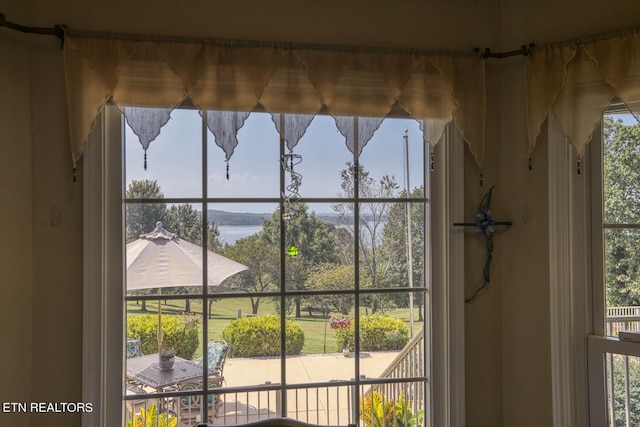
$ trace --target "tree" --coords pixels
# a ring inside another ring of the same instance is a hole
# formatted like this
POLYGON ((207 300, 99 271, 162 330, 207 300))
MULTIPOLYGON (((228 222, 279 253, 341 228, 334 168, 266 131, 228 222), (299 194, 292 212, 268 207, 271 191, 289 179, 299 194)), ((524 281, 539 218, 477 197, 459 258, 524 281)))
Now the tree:
MULTIPOLYGON (((154 230, 157 221, 161 221, 165 218, 166 210, 166 204, 161 202, 152 204, 144 203, 132 203, 126 204, 126 239, 127 243, 137 240, 141 234, 150 232, 154 230)), ((133 180, 126 190, 126 199, 163 199, 164 196, 157 181, 143 180, 133 180)))
MULTIPOLYGON (((327 263, 335 264, 340 262, 340 257, 336 249, 336 227, 319 219, 314 212, 309 213, 309 207, 304 203, 293 203, 288 207, 290 218, 285 223, 285 231, 286 247, 293 243, 299 248, 299 256, 285 259, 286 277, 286 285, 288 289, 300 290, 305 289, 305 282, 310 271, 318 265, 327 263)), ((264 239, 275 247, 279 247, 280 237, 280 212, 278 208, 270 218, 263 220, 263 227, 260 234, 264 239)), ((297 319, 301 316, 302 297, 294 297, 297 319)))
MULTIPOLYGON (((409 287, 408 267, 407 208, 407 203, 394 203, 391 208, 382 234, 382 240, 381 251, 391 260, 390 275, 391 286, 409 287)), ((418 287, 424 286, 424 224, 425 204, 420 202, 410 203, 412 232, 412 267, 413 286, 418 287)), ((424 187, 419 187, 412 190, 411 197, 418 199, 424 198, 424 187)), ((418 297, 415 301, 419 309, 419 321, 423 321, 422 314, 423 299, 418 297)), ((396 299, 396 304, 403 306, 408 306, 408 299, 404 293, 404 298, 396 299)), ((406 191, 402 190, 400 197, 406 197, 406 191)))
MULTIPOLYGON (((379 200, 397 197, 398 185, 393 176, 384 175, 379 181, 372 178, 363 166, 358 166, 357 176, 359 189, 359 197, 363 200, 359 204, 359 224, 357 236, 360 254, 360 263, 370 278, 372 288, 380 288, 389 285, 389 276, 392 260, 380 250, 383 229, 393 203, 379 200)), ((338 215, 340 224, 347 228, 355 237, 356 231, 354 226, 355 206, 351 203, 340 203, 332 205, 334 210, 338 215)), ((341 184, 342 196, 346 198, 354 198, 355 192, 356 169, 352 163, 348 162, 345 169, 341 171, 341 184)), ((389 296, 369 294, 362 299, 369 304, 373 315, 390 303, 389 296)))
MULTIPOLYGON (((200 213, 189 204, 173 205, 167 208, 165 203, 146 204, 148 203, 126 204, 127 243, 137 240, 141 234, 148 233, 154 230, 158 221, 162 222, 165 229, 170 232, 174 233, 180 238, 197 245, 202 246, 202 219, 200 213)), ((138 181, 133 180, 126 192, 126 198, 151 199, 163 199, 164 195, 157 181, 144 180, 138 181)), ((219 231, 217 226, 212 222, 207 225, 208 235, 207 249, 217 252, 221 249, 222 245, 219 239, 219 231)), ((176 294, 196 293, 200 290, 192 287, 176 287, 172 291, 176 294)), ((190 300, 186 300, 185 311, 190 312, 190 300)), ((137 292, 148 294, 156 290, 146 290, 137 292)), ((146 301, 143 301, 142 311, 146 311, 146 301)))
MULTIPOLYGON (((626 126, 619 120, 615 121, 609 117, 604 118, 604 214, 606 223, 631 224, 640 223, 640 192, 638 184, 640 180, 640 125, 626 126)), ((626 228, 608 229, 605 233, 605 262, 608 306, 640 306, 640 234, 637 230, 626 228)))
MULTIPOLYGON (((331 290, 353 290, 355 286, 354 264, 344 265, 322 264, 315 267, 308 275, 305 285, 310 290, 320 290, 324 291, 331 290)), ((310 311, 312 306, 316 310, 320 309, 326 319, 330 311, 336 311, 342 314, 346 315, 353 306, 354 301, 352 295, 330 293, 330 294, 315 295, 309 299, 310 311)))
MULTIPOLYGON (((223 255, 247 266, 247 269, 226 280, 222 286, 231 291, 248 291, 254 293, 273 291, 277 290, 280 276, 279 252, 278 247, 273 245, 263 238, 256 234, 237 240, 233 246, 224 246, 223 255)), ((257 314, 262 296, 250 296, 253 314, 257 314)))

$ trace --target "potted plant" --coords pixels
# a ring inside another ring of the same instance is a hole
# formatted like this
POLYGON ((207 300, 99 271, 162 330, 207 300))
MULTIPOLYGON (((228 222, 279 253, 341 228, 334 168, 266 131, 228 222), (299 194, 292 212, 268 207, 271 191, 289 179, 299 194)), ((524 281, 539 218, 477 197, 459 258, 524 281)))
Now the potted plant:
POLYGON ((159 357, 159 369, 163 371, 169 371, 173 370, 173 368, 176 352, 172 349, 164 349, 164 348, 160 350, 159 357))

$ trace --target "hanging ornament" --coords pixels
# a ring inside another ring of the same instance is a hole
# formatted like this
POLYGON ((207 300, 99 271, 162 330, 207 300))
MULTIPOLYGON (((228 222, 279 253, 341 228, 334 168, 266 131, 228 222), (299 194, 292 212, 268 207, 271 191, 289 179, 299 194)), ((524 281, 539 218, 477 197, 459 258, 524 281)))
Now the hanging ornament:
POLYGON ((299 255, 299 251, 298 247, 294 244, 291 244, 287 249, 287 255, 290 257, 296 257, 299 255))
POLYGON ((302 156, 298 154, 294 154, 292 150, 288 154, 284 154, 281 161, 282 167, 284 171, 289 173, 290 177, 290 183, 282 194, 284 201, 283 206, 282 219, 286 221, 292 218, 293 211, 291 208, 291 204, 300 198, 299 188, 302 184, 302 175, 298 173, 294 170, 294 166, 302 162, 302 156))

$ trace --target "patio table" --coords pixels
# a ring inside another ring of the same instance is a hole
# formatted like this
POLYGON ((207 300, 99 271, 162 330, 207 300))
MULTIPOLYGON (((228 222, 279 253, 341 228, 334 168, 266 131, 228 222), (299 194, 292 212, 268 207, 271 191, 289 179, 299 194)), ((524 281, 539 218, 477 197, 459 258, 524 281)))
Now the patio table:
MULTIPOLYGON (((176 356, 174 360, 173 370, 169 371, 160 370, 159 365, 159 353, 154 353, 126 359, 126 374, 128 379, 142 384, 155 389, 160 392, 169 387, 192 380, 202 379, 204 374, 203 367, 196 362, 187 360, 176 356)), ((222 382, 222 377, 212 372, 209 376, 211 381, 217 381, 222 382)))

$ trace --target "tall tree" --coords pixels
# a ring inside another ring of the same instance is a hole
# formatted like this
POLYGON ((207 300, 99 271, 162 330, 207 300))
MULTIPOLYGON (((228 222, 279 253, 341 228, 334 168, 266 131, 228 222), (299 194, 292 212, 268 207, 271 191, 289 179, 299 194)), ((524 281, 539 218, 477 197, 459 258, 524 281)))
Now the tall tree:
MULTIPOLYGON (((357 171, 352 163, 348 162, 345 169, 341 171, 341 188, 342 196, 346 198, 355 198, 355 182, 358 178, 359 196, 362 201, 359 204, 359 224, 357 236, 360 254, 360 263, 371 280, 371 287, 376 288, 384 287, 389 285, 389 274, 392 260, 380 250, 383 229, 393 203, 382 200, 397 197, 398 185, 393 176, 384 175, 380 180, 376 180, 360 164, 357 171)), ((333 209, 338 215, 340 224, 347 228, 355 237, 357 229, 354 227, 355 207, 353 203, 339 203, 333 205, 333 209)), ((370 294, 362 299, 369 302, 373 314, 390 302, 386 295, 370 294)))
MULTIPOLYGON (((306 287, 311 290, 354 290, 354 265, 321 264, 312 269, 307 278, 306 287)), ((334 293, 332 294, 325 294, 312 296, 309 301, 310 307, 321 310, 325 319, 332 310, 346 315, 352 307, 354 302, 353 296, 334 293)))
MULTIPOLYGON (((305 283, 310 270, 315 266, 326 263, 334 264, 340 262, 340 255, 336 248, 336 227, 319 219, 314 212, 309 213, 308 205, 304 203, 292 203, 289 209, 289 218, 285 223, 285 231, 286 247, 294 243, 299 249, 299 255, 294 258, 287 258, 285 266, 286 270, 286 285, 288 289, 293 290, 305 289, 305 283)), ((264 220, 261 235, 264 239, 275 247, 279 247, 280 237, 280 212, 278 208, 270 218, 264 220)), ((302 297, 294 298, 296 317, 300 318, 301 314, 302 297)))
MULTIPOLYGON (((132 203, 126 204, 126 236, 127 244, 139 238, 141 234, 150 232, 154 230, 157 221, 161 221, 165 218, 166 210, 166 203, 132 203)), ((126 199, 163 199, 164 195, 159 185, 156 180, 133 180, 126 190, 126 199)))
MULTIPOLYGON (((605 223, 640 224, 640 125, 627 126, 620 120, 614 120, 610 117, 604 117, 604 205, 605 223)), ((636 229, 623 228, 621 229, 608 229, 605 233, 605 257, 607 306, 640 306, 640 233, 636 229)))
MULTIPOLYGON (((390 281, 392 286, 405 287, 409 286, 408 263, 408 225, 407 204, 397 202, 391 207, 382 235, 382 241, 381 250, 391 261, 390 281)), ((424 247, 425 203, 410 203, 411 230, 412 269, 413 287, 424 287, 424 247)), ((410 197, 419 199, 424 197, 424 187, 414 188, 410 197)), ((396 300, 397 305, 408 306, 408 295, 402 293, 402 297, 396 300)), ((423 320, 422 314, 423 298, 416 298, 414 302, 419 307, 419 321, 423 320)), ((404 189, 399 197, 407 197, 404 189)))
MULTIPOLYGON (((223 255, 247 266, 248 269, 237 274, 226 280, 222 286, 226 289, 234 291, 248 291, 255 293, 273 291, 277 290, 280 276, 279 252, 277 246, 273 245, 257 234, 237 240, 233 246, 224 246, 223 255)), ((262 296, 250 296, 253 314, 257 314, 262 296)))

